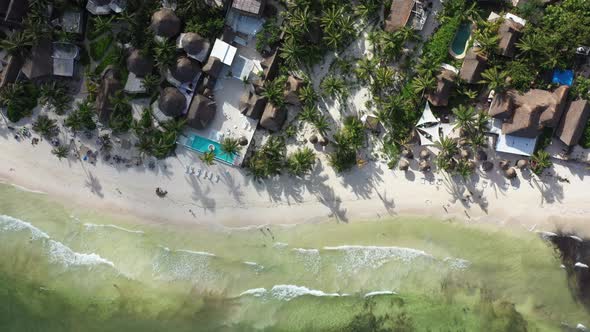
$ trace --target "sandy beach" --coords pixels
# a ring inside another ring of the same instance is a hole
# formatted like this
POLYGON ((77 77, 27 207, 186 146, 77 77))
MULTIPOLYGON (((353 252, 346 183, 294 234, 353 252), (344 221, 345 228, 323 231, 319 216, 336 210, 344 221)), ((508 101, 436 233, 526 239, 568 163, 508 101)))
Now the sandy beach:
MULTIPOLYGON (((183 225, 208 224, 213 226, 240 227, 267 224, 313 223, 330 219, 340 222, 365 219, 374 219, 399 214, 431 216, 439 218, 453 218, 470 222, 486 222, 537 230, 571 229, 584 234, 590 234, 590 228, 584 219, 590 211, 590 198, 587 194, 587 185, 584 181, 587 171, 585 165, 555 160, 549 175, 539 181, 527 171, 519 172, 517 180, 506 180, 496 169, 488 173, 479 172, 467 183, 459 179, 450 179, 443 173, 424 173, 417 171, 417 161, 412 161, 410 171, 389 170, 383 162, 369 162, 365 167, 337 176, 322 155, 312 174, 305 179, 293 178, 285 175, 259 183, 253 180, 246 170, 219 165, 205 166, 195 154, 181 147, 177 148, 177 156, 158 161, 154 169, 150 169, 145 165, 128 167, 99 160, 96 165, 73 158, 59 160, 50 153, 51 147, 46 140, 35 146, 26 141, 20 142, 11 137, 5 126, 0 131, 3 135, 0 146, 0 179, 4 182, 43 192, 68 205, 127 217, 135 216, 145 222, 174 223, 183 225), (156 186, 168 191, 167 197, 160 198, 155 193, 156 186), (187 166, 202 170, 203 175, 187 174, 187 166), (555 175, 568 179, 570 183, 559 181, 555 175), (204 179, 204 171, 214 177, 204 179)), ((492 160, 500 160, 492 155, 492 160)))

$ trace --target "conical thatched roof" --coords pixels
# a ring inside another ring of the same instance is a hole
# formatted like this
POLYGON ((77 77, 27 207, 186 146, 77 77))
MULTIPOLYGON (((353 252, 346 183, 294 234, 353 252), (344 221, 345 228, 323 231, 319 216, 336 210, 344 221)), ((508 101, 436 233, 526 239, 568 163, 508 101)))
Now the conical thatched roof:
POLYGON ((489 161, 484 161, 481 165, 482 170, 487 172, 492 170, 493 168, 493 163, 489 161))
POLYGON ((173 87, 166 87, 161 93, 158 102, 159 109, 168 116, 172 117, 176 117, 182 115, 187 103, 186 98, 177 88, 173 87))
POLYGON ((424 159, 425 160, 429 158, 430 156, 430 151, 427 149, 423 149, 422 151, 421 149, 420 156, 419 154, 420 158, 420 159, 424 159))
POLYGON ((325 147, 326 146, 330 143, 329 142, 327 138, 323 137, 319 140, 319 143, 320 145, 325 147))
POLYGON ((478 150, 476 154, 476 159, 479 161, 486 161, 488 158, 486 152, 482 150, 478 150))
POLYGON ((194 55, 198 54, 206 47, 207 41, 202 37, 198 33, 188 32, 182 35, 181 43, 182 47, 186 53, 194 55))
POLYGON ((314 144, 314 145, 318 143, 318 139, 317 135, 314 134, 310 136, 309 141, 310 143, 314 144))
POLYGON ((148 74, 152 72, 153 63, 152 59, 141 54, 140 50, 137 49, 132 51, 127 59, 127 67, 129 71, 133 73, 138 77, 143 77, 148 74))
POLYGON ((423 172, 427 172, 430 171, 431 167, 429 163, 425 160, 422 160, 419 164, 419 170, 423 172))
POLYGON ((175 14, 172 10, 163 8, 153 13, 151 21, 151 27, 156 35, 169 38, 176 36, 180 31, 181 23, 179 18, 175 14))
POLYGON ((504 175, 506 178, 511 179, 515 178, 517 176, 516 169, 513 167, 511 167, 506 170, 505 169, 504 175))
POLYGON ((401 153, 402 156, 409 159, 413 159, 413 153, 410 149, 404 148, 401 153))
POLYGON ((210 56, 208 60, 204 66, 203 65, 202 71, 215 78, 219 78, 218 77, 224 65, 219 58, 212 56, 210 56))
POLYGON ((246 137, 242 136, 241 136, 238 141, 241 146, 246 146, 248 143, 248 139, 246 137))
POLYGON ((499 161, 498 165, 500 169, 505 170, 507 170, 510 166, 510 164, 508 160, 502 159, 504 160, 499 161))
POLYGON ((187 57, 183 56, 178 58, 175 64, 171 70, 172 76, 177 80, 182 83, 190 82, 194 80, 197 75, 201 70, 200 65, 196 62, 187 57))
POLYGON ((521 160, 518 160, 516 165, 519 169, 523 169, 527 167, 528 167, 529 163, 528 160, 524 159, 519 159, 521 160))
POLYGON ((401 159, 398 166, 399 170, 406 171, 408 170, 410 165, 409 161, 405 159, 401 159))

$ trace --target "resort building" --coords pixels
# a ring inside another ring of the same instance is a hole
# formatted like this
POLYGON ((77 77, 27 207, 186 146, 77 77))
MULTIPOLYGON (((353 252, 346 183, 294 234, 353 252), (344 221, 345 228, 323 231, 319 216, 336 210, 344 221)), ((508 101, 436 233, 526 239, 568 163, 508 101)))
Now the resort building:
POLYGON ((265 0, 233 0, 232 5, 232 9, 233 9, 244 15, 261 16, 263 12, 265 5, 265 0))
POLYGON ((583 134, 589 118, 590 116, 590 103, 586 100, 576 100, 569 104, 556 131, 556 135, 563 143, 569 147, 576 145, 580 140, 583 134))
POLYGON ((435 89, 427 95, 427 100, 434 106, 447 106, 452 89, 454 87, 457 74, 457 69, 449 65, 443 65, 443 69, 437 76, 437 83, 435 89))
MULTIPOLYGON (((522 32, 527 21, 513 14, 507 13, 504 16, 498 31, 499 37, 498 54, 508 57, 513 57, 516 49, 516 44, 522 35, 522 32)), ((496 13, 492 12, 487 20, 493 22, 501 17, 496 13)))
POLYGON ((150 27, 158 37, 169 38, 174 37, 180 33, 181 26, 181 22, 180 20, 171 9, 163 8, 154 13, 151 19, 151 23, 150 27))
POLYGON ((408 25, 409 25, 416 30, 422 30, 427 18, 427 15, 422 6, 422 2, 417 0, 393 0, 391 5, 390 12, 385 22, 384 30, 388 32, 394 32, 408 25))
POLYGON ((29 57, 25 60, 21 70, 22 74, 26 76, 29 80, 39 80, 47 78, 51 76, 74 77, 76 59, 78 58, 79 52, 78 46, 70 43, 60 42, 56 42, 52 43, 49 39, 44 39, 32 48, 29 57))
POLYGON ((196 33, 189 32, 187 33, 182 33, 177 41, 177 47, 185 51, 187 56, 202 63, 206 60, 210 48, 210 44, 208 40, 202 37, 196 33))
POLYGON ((126 7, 126 0, 87 0, 86 10, 94 15, 108 15, 112 13, 121 13, 126 7))
POLYGON ((260 126, 270 131, 274 131, 275 132, 280 130, 285 122, 287 118, 288 113, 286 109, 282 107, 277 107, 271 104, 272 103, 267 103, 263 113, 260 120, 260 126))
POLYGON ((569 86, 561 86, 553 92, 535 89, 523 94, 513 90, 497 94, 491 104, 488 114, 494 118, 492 124, 491 133, 499 135, 495 146, 497 151, 530 156, 534 151, 537 138, 544 128, 556 128, 564 110, 569 86))
POLYGON ((129 72, 126 84, 124 90, 129 93, 144 93, 146 90, 143 84, 143 78, 147 75, 151 73, 153 69, 153 60, 149 57, 145 56, 140 50, 132 50, 129 55, 126 61, 127 68, 129 72))
POLYGON ((479 48, 474 46, 468 50, 465 57, 460 70, 459 77, 464 81, 470 84, 476 84, 482 79, 481 75, 483 71, 487 68, 487 58, 479 53, 479 48))
POLYGON ((201 94, 196 94, 193 99, 189 107, 187 118, 187 125, 195 129, 203 129, 207 127, 211 121, 215 116, 217 107, 214 101, 201 94))
POLYGON ((162 90, 158 99, 152 106, 153 114, 156 119, 160 122, 164 122, 180 116, 186 113, 188 102, 191 98, 180 89, 173 87, 167 87, 162 90))

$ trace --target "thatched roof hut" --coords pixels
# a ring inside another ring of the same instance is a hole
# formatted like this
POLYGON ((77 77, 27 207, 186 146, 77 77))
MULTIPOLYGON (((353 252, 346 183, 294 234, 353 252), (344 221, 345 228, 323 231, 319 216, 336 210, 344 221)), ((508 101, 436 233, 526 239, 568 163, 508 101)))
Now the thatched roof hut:
POLYGON ((516 169, 513 167, 511 167, 504 171, 504 176, 509 179, 512 179, 516 177, 517 176, 516 169))
POLYGON ((287 104, 296 105, 300 105, 299 94, 300 89, 303 85, 303 81, 291 75, 287 79, 286 87, 284 91, 284 99, 287 104))
POLYGON ((406 171, 409 169, 410 163, 407 159, 401 159, 398 165, 399 170, 406 171))
POLYGON ((221 71, 224 65, 219 58, 212 56, 210 56, 208 60, 204 66, 202 67, 202 71, 206 73, 208 75, 214 78, 218 78, 221 71))
POLYGON ((421 159, 425 160, 429 158, 431 154, 429 150, 428 149, 425 149, 421 150, 419 155, 420 159, 421 159))
POLYGON ((516 44, 522 34, 522 31, 524 27, 520 24, 509 18, 508 17, 501 25, 498 31, 500 38, 498 49, 499 54, 509 57, 513 57, 516 49, 516 44))
POLYGON ((185 56, 183 56, 178 58, 175 64, 171 69, 171 73, 173 77, 181 83, 192 82, 201 71, 200 65, 196 62, 185 56))
POLYGON ((318 139, 317 135, 314 134, 310 136, 309 141, 310 143, 314 144, 314 145, 318 143, 318 139))
POLYGON ((193 128, 198 129, 202 129, 206 128, 211 121, 215 116, 216 112, 216 103, 212 100, 198 93, 193 99, 189 108, 187 119, 187 125, 193 128))
POLYGON ((590 116, 590 103, 586 100, 577 100, 570 103, 565 114, 562 118, 557 130, 556 135, 562 142, 568 146, 574 146, 579 142, 583 134, 590 116))
POLYGON ((127 69, 138 77, 143 77, 152 72, 153 66, 153 60, 147 56, 143 55, 141 51, 136 49, 131 52, 126 61, 127 65, 127 69))
POLYGON ((198 54, 205 48, 209 45, 207 40, 196 33, 192 32, 187 32, 182 35, 181 44, 184 51, 189 54, 194 55, 198 54))
POLYGON ((171 9, 163 8, 153 13, 151 20, 151 27, 155 34, 162 37, 171 38, 175 36, 180 32, 181 24, 180 20, 171 9))
POLYGON ((454 86, 454 82, 456 77, 456 73, 452 71, 447 69, 443 69, 441 73, 437 77, 437 84, 435 88, 432 92, 428 94, 427 98, 433 106, 447 106, 451 92, 451 91, 454 86))
POLYGON ((182 115, 184 110, 185 110, 187 101, 185 96, 175 87, 166 87, 161 93, 158 102, 158 106, 161 111, 166 115, 170 117, 176 117, 182 115))
POLYGON ((264 128, 271 131, 279 131, 282 127, 287 118, 287 110, 283 108, 276 107, 270 103, 267 103, 263 113, 260 120, 260 125, 264 128))
POLYGON ((517 160, 516 167, 520 169, 524 169, 528 167, 529 163, 528 160, 524 159, 517 160))
POLYGON ((508 160, 504 159, 498 162, 498 167, 503 170, 507 170, 510 166, 510 162, 508 160))
POLYGON ((488 172, 492 170, 493 168, 493 163, 489 161, 484 161, 481 165, 482 170, 486 172, 488 172))
POLYGON ((388 32, 394 32, 406 26, 412 13, 413 8, 416 0, 393 0, 391 4, 390 11, 388 16, 385 21, 385 25, 384 30, 388 32))
POLYGON ((405 148, 401 151, 401 155, 406 158, 409 159, 413 159, 414 157, 412 150, 405 148))
POLYGON ((98 115, 99 121, 103 123, 108 123, 112 110, 112 106, 110 101, 117 91, 121 90, 123 86, 119 79, 118 74, 113 68, 112 66, 108 66, 101 74, 101 81, 96 98, 95 103, 95 110, 98 115))
POLYGON ((481 73, 486 69, 487 65, 487 58, 482 55, 478 47, 471 47, 467 52, 461 67, 460 72, 460 78, 466 82, 472 84, 478 83, 482 80, 481 73))
POLYGON ((430 165, 426 160, 421 160, 419 164, 419 170, 423 172, 429 172, 431 170, 431 166, 430 165))

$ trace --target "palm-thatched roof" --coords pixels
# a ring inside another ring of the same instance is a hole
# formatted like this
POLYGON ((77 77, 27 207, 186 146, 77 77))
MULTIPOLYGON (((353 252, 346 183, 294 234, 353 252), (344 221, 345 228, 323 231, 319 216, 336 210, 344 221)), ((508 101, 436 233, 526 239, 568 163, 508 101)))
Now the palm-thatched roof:
POLYGON ((409 169, 410 164, 408 160, 406 159, 401 159, 398 166, 399 170, 406 171, 409 169))
POLYGON ((208 60, 204 66, 202 67, 202 71, 208 75, 214 78, 218 78, 221 71, 224 65, 219 58, 212 56, 210 56, 208 60))
POLYGON ((192 82, 201 71, 200 65, 196 62, 185 56, 181 56, 183 57, 179 57, 174 65, 171 69, 171 73, 173 77, 181 83, 192 82))
POLYGON ((389 15, 385 21, 385 25, 384 30, 388 32, 394 32, 406 26, 407 23, 411 15, 415 2, 415 0, 393 0, 391 4, 390 11, 389 15))
POLYGON ((133 73, 138 77, 143 77, 151 73, 153 68, 153 60, 147 56, 143 55, 141 51, 136 49, 131 52, 126 62, 128 70, 133 73))
POLYGON ((195 55, 199 54, 205 47, 208 47, 208 41, 204 38, 199 35, 199 34, 191 32, 187 32, 182 35, 181 43, 182 47, 186 53, 190 54, 195 55))
POLYGON ((180 32, 181 24, 180 20, 171 9, 162 8, 154 13, 151 20, 151 27, 156 35, 169 38, 176 36, 180 32))
POLYGON ((283 125, 287 118, 287 110, 283 108, 276 107, 270 103, 267 103, 263 113, 260 120, 260 125, 264 128, 271 131, 279 131, 283 125))
POLYGON ((187 117, 187 125, 193 128, 198 129, 203 129, 208 126, 211 120, 215 117, 216 111, 216 103, 212 100, 198 93, 193 99, 190 105, 187 117))
POLYGON ((428 99, 433 106, 447 106, 451 91, 454 85, 454 81, 456 77, 456 73, 448 69, 444 69, 437 77, 437 84, 434 90, 428 95, 428 99))
POLYGON ((466 82, 472 84, 478 83, 482 79, 481 74, 486 69, 487 65, 487 58, 480 53, 478 47, 471 47, 467 52, 461 67, 460 72, 460 78, 466 82))
POLYGON ((571 102, 557 129, 556 136, 564 143, 569 146, 572 146, 577 144, 582 136, 588 122, 590 115, 590 103, 586 100, 579 100, 571 102))
POLYGON ((499 54, 509 57, 513 57, 516 49, 516 44, 522 35, 523 25, 522 25, 507 17, 501 25, 498 31, 500 38, 498 49, 499 54))
POLYGON ((187 101, 185 96, 175 87, 166 87, 161 93, 158 102, 158 106, 161 111, 166 115, 170 117, 176 117, 182 115, 184 110, 185 110, 187 101))
POLYGON ((111 106, 112 106, 110 101, 117 91, 121 90, 123 86, 119 79, 118 74, 112 66, 108 66, 108 67, 104 69, 101 75, 101 82, 99 86, 95 102, 95 110, 98 115, 99 121, 103 123, 108 123, 112 111, 111 106))

